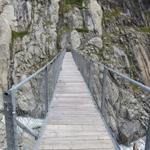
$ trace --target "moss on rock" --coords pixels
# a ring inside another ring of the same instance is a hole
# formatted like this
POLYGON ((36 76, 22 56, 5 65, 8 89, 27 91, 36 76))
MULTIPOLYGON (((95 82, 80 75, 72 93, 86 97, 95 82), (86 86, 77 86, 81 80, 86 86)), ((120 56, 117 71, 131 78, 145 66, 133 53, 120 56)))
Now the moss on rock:
POLYGON ((86 28, 76 28, 77 31, 81 33, 88 33, 90 31, 86 28))
POLYGON ((140 32, 145 32, 150 33, 150 27, 141 27, 136 30, 140 32))
POLYGON ((68 12, 69 11, 74 7, 77 7, 81 9, 83 8, 82 5, 82 4, 84 0, 63 0, 61 1, 60 2, 60 8, 59 13, 63 15, 63 14, 68 12))
POLYGON ((12 31, 12 38, 13 40, 17 38, 22 38, 30 33, 28 31, 24 31, 20 32, 12 31))

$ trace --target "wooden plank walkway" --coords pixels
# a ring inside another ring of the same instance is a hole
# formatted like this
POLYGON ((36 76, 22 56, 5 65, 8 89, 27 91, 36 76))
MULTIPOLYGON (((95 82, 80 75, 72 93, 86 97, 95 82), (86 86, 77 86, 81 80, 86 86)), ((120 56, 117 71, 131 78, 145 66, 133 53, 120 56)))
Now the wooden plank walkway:
POLYGON ((62 70, 59 77, 56 87, 54 97, 51 104, 47 120, 47 122, 42 135, 38 142, 38 147, 35 149, 44 150, 115 150, 114 146, 110 136, 107 131, 98 111, 93 101, 90 93, 84 81, 73 60, 71 53, 66 53, 63 63, 62 70))

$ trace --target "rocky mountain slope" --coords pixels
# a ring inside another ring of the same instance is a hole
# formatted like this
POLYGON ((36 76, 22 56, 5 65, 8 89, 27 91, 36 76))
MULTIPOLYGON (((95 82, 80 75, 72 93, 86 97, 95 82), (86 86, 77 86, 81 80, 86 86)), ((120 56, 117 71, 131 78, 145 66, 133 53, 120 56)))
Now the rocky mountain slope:
MULTIPOLYGON (((10 87, 28 76, 45 64, 55 55, 61 50, 65 49, 69 50, 74 49, 80 50, 86 57, 90 57, 94 60, 98 60, 107 65, 147 85, 150 85, 150 4, 149 0, 76 0, 10 0, 0 0, 0 84, 0 91, 6 90, 10 87)), ((135 140, 145 135, 147 125, 148 115, 150 111, 150 100, 149 95, 144 95, 144 93, 136 87, 128 84, 118 85, 116 79, 115 81, 111 79, 110 83, 112 91, 116 91, 116 97, 113 97, 114 93, 113 92, 108 95, 109 102, 108 103, 107 122, 117 136, 120 143, 129 144, 135 140), (136 130, 134 127, 136 124, 136 130), (129 126, 131 132, 129 132, 129 126)), ((24 100, 20 107, 28 111, 24 106, 24 104, 29 102, 24 100)), ((95 87, 95 96, 99 93, 95 87)), ((0 112, 4 111, 1 103, 0 112)), ((3 144, 4 138, 0 138, 3 144)), ((2 104, 2 95, 0 100, 2 104)), ((2 115, 0 115, 0 119, 2 119, 2 115)), ((1 125, 1 129, 5 126, 1 125)))

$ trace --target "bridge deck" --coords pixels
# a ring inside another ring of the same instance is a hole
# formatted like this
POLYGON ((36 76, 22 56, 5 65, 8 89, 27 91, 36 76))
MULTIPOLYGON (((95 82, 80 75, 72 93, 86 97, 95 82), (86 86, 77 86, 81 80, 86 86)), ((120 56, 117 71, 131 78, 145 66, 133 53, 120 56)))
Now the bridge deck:
POLYGON ((70 149, 77 150, 111 150, 115 149, 113 143, 109 134, 108 133, 96 107, 93 101, 90 93, 84 81, 73 60, 71 53, 66 53, 63 63, 62 70, 59 77, 55 92, 54 97, 51 104, 47 120, 47 122, 42 135, 38 142, 38 148, 36 149, 43 150, 72 150, 70 149))

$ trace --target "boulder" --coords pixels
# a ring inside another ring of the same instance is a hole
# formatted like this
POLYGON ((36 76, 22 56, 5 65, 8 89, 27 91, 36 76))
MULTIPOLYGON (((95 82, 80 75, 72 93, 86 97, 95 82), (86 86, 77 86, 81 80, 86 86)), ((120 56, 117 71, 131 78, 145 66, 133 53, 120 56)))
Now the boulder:
POLYGON ((102 23, 101 25, 102 21, 102 14, 103 16, 102 10, 100 4, 98 4, 97 0, 88 0, 88 7, 91 18, 91 19, 90 23, 92 23, 87 25, 89 26, 87 26, 90 31, 91 29, 96 31, 100 37, 102 34, 102 23))
POLYGON ((100 49, 101 49, 103 45, 102 44, 102 39, 99 37, 95 37, 91 39, 88 41, 89 46, 90 45, 92 45, 100 49))
POLYGON ((139 135, 142 131, 139 129, 141 129, 139 121, 128 121, 124 122, 120 125, 119 130, 119 141, 120 139, 121 143, 129 145, 127 144, 129 144, 133 141, 137 139, 138 139, 139 135))
POLYGON ((72 49, 74 49, 74 50, 78 48, 79 48, 80 44, 81 44, 80 37, 79 33, 75 30, 74 29, 71 33, 71 41, 72 49))

